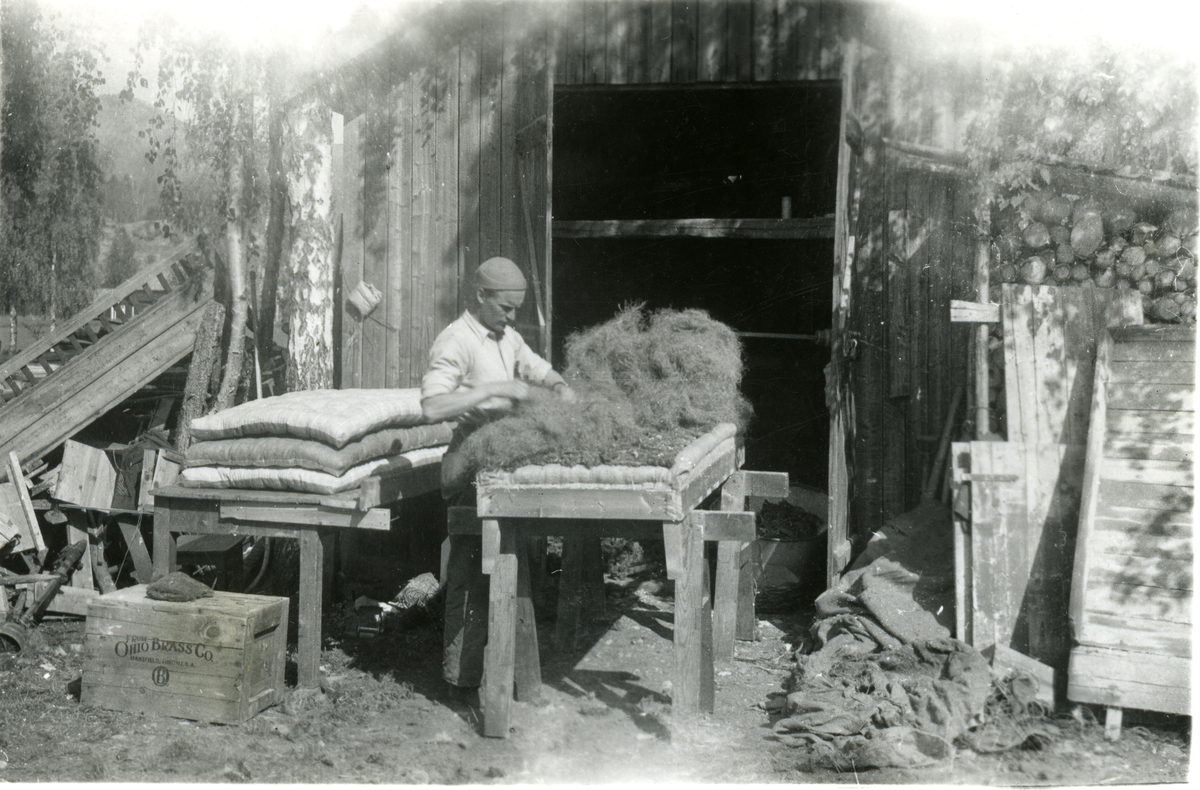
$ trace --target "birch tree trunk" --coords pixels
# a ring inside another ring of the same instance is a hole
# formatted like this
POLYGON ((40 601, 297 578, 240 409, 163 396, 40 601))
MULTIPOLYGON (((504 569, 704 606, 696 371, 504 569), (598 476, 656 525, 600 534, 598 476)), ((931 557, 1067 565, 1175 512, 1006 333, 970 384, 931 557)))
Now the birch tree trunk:
POLYGON ((289 355, 286 376, 287 391, 329 388, 333 387, 333 299, 332 162, 332 117, 330 109, 318 94, 312 93, 300 98, 289 114, 291 141, 287 177, 291 234, 287 267, 289 274, 287 308, 289 355))
POLYGON ((213 409, 219 411, 232 406, 244 365, 245 333, 248 311, 246 264, 244 252, 244 229, 246 208, 243 199, 244 189, 244 146, 251 144, 241 134, 241 125, 248 120, 250 110, 239 105, 245 99, 239 96, 231 126, 234 139, 230 149, 226 175, 227 204, 225 230, 226 262, 230 295, 230 332, 223 377, 213 409))
MULTIPOLYGON (((17 343, 17 315, 14 301, 9 308, 9 352, 15 352, 17 343)), ((0 46, 0 107, 4 107, 4 63, 3 48, 0 46)), ((0 111, 0 161, 3 157, 3 142, 4 114, 0 111)), ((0 191, 0 229, 4 228, 4 214, 5 210, 2 191, 0 191)), ((3 40, 2 32, 0 32, 0 40, 3 40)))
POLYGON ((272 359, 275 347, 274 336, 281 263, 284 253, 289 216, 287 211, 288 185, 284 164, 284 128, 286 111, 282 105, 281 59, 277 57, 267 63, 268 126, 267 197, 268 206, 259 308, 257 315, 256 344, 259 358, 264 366, 272 359))

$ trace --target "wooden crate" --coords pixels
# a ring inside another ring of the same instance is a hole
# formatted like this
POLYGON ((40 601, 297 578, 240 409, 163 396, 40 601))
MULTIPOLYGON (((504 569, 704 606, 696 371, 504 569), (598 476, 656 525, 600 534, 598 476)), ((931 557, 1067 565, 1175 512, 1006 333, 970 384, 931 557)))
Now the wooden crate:
POLYGON ((283 692, 289 602, 287 598, 216 592, 213 596, 184 604, 147 599, 143 584, 98 597, 89 604, 85 640, 86 657, 82 680, 81 703, 111 710, 158 714, 215 723, 238 724, 280 700, 283 692))

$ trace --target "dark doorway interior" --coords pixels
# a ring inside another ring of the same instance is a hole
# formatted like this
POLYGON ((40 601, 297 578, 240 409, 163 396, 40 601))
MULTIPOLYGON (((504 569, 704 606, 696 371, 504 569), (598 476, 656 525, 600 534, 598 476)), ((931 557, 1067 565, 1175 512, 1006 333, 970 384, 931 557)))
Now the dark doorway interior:
MULTIPOLYGON (((769 88, 558 90, 555 98, 553 198, 555 220, 779 218, 783 196, 790 198, 793 218, 832 215, 835 199, 838 90, 820 84, 769 88)), ((831 327, 832 238, 807 239, 631 237, 619 235, 600 238, 556 236, 553 249, 554 358, 561 361, 564 339, 572 332, 609 319, 624 303, 645 302, 649 307, 702 308, 740 333, 811 335, 831 327)), ((824 400, 824 366, 828 361, 828 348, 808 340, 743 336, 746 365, 742 388, 756 410, 747 438, 746 468, 789 472, 793 481, 824 489, 827 475, 828 416, 824 400)))

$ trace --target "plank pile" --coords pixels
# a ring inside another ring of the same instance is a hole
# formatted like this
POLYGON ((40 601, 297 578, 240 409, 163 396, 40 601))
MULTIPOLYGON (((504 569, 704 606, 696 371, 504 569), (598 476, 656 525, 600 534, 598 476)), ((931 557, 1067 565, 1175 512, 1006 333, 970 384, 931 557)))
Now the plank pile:
POLYGON ((1114 198, 1076 197, 1045 191, 1031 191, 1023 198, 1014 198, 1015 208, 1001 212, 998 234, 993 238, 992 282, 1031 284, 1089 285, 1135 290, 1141 294, 1146 319, 1152 322, 1173 323, 1194 321, 1196 315, 1197 211, 1193 206, 1179 207, 1156 216, 1140 216, 1114 198))
POLYGON ((98 594, 115 590, 119 568, 124 565, 127 550, 133 579, 149 582, 151 571, 149 554, 139 527, 140 512, 149 502, 146 492, 154 479, 169 481, 170 467, 177 467, 164 451, 144 450, 143 463, 146 467, 140 489, 126 497, 119 493, 121 477, 107 451, 68 439, 62 449, 61 461, 51 467, 45 460, 21 465, 15 451, 7 458, 8 482, 0 483, 0 613, 19 610, 22 597, 37 598, 47 586, 47 570, 66 546, 82 546, 82 562, 68 570, 62 584, 48 598, 45 611, 63 614, 86 615, 88 602, 98 594), (120 548, 120 560, 111 565, 106 559, 106 549, 117 546, 109 537, 109 528, 115 523, 119 528, 125 545, 120 548))

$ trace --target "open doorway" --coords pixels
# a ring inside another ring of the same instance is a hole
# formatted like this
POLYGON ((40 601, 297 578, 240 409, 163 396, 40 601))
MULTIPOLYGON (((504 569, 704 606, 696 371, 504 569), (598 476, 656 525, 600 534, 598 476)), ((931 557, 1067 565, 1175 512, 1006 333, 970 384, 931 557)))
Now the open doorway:
POLYGON ((824 368, 830 353, 819 339, 831 326, 831 288, 840 93, 836 83, 802 83, 770 86, 608 87, 556 88, 553 133, 553 315, 555 359, 559 359, 568 334, 610 318, 624 303, 645 302, 649 307, 702 308, 740 333, 745 351, 743 389, 756 411, 746 439, 746 468, 788 472, 793 482, 826 489, 829 421, 824 399, 824 368))

